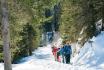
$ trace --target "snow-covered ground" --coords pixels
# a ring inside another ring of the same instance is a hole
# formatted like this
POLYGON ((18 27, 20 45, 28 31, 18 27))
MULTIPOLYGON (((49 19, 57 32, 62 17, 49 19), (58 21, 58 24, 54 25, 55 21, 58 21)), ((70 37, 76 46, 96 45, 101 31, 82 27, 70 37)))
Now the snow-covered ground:
MULTIPOLYGON (((93 41, 92 46, 91 48, 91 44, 88 42, 85 44, 83 48, 81 48, 80 53, 75 56, 75 57, 71 59, 71 63, 73 64, 65 64, 58 62, 54 61, 54 58, 51 51, 51 45, 47 45, 46 47, 41 47, 37 49, 37 50, 33 52, 33 55, 22 59, 20 64, 12 64, 12 66, 13 70, 104 70, 104 32, 102 32, 99 36, 95 38, 94 36, 92 39, 93 41)), ((3 65, 3 63, 0 63, 0 70, 4 70, 3 65)), ((57 40, 60 41, 61 41, 61 39, 57 40)), ((60 43, 59 41, 58 44, 60 43)))
POLYGON ((76 55, 73 59, 73 64, 77 65, 86 66, 88 68, 93 68, 95 70, 104 70, 104 32, 100 32, 102 33, 96 37, 94 37, 90 40, 93 41, 91 46, 91 43, 87 42, 85 44, 83 48, 81 48, 80 53, 76 55))
MULTIPOLYGON (((54 58, 51 51, 51 46, 49 45, 46 47, 42 47, 38 48, 38 50, 34 52, 33 51, 33 55, 29 57, 24 58, 22 59, 20 64, 13 64, 13 70, 66 70, 67 68, 67 70, 71 69, 69 68, 73 66, 61 63, 54 61, 54 58)), ((1 62, 0 66, 0 70, 3 70, 3 65, 1 62)))

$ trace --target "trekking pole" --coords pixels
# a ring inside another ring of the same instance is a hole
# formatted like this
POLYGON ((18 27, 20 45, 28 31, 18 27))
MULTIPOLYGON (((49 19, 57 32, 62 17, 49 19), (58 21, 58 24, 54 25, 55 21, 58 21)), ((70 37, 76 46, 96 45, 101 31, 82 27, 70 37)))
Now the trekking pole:
POLYGON ((91 41, 88 42, 91 44, 91 47, 94 54, 94 50, 93 43, 94 41, 89 40, 91 41))

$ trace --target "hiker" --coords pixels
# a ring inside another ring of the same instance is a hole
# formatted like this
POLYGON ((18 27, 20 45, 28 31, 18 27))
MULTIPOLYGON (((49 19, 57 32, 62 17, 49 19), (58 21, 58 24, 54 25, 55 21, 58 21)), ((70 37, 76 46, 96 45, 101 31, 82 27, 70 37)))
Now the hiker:
POLYGON ((58 48, 54 45, 53 44, 52 50, 53 56, 54 54, 55 61, 57 61, 57 54, 58 48))
POLYGON ((62 45, 60 49, 58 52, 61 56, 62 58, 61 62, 65 63, 64 54, 64 47, 62 45))
POLYGON ((69 45, 69 42, 65 42, 67 43, 64 45, 64 53, 66 64, 69 64, 70 63, 70 59, 72 52, 71 45, 69 45))
POLYGON ((60 48, 58 48, 57 53, 57 61, 60 62, 61 62, 60 55, 60 51, 59 53, 60 48))
POLYGON ((61 56, 62 60, 61 58, 61 62, 65 63, 65 59, 64 52, 64 46, 65 42, 64 40, 62 44, 64 45, 61 45, 59 51, 58 52, 61 56))

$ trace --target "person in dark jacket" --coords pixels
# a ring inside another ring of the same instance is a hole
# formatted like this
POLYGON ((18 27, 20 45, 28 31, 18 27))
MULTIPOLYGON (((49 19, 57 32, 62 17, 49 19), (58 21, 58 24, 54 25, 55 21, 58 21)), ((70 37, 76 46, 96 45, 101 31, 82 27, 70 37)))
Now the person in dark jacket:
POLYGON ((64 44, 64 57, 65 55, 66 64, 69 64, 70 63, 70 59, 72 52, 71 45, 69 45, 69 42, 66 42, 65 46, 64 44))
POLYGON ((57 61, 60 62, 61 62, 60 55, 60 51, 59 53, 60 48, 58 48, 57 55, 57 61))
POLYGON ((61 46, 61 47, 58 52, 62 57, 62 62, 65 63, 64 54, 64 46, 61 46))

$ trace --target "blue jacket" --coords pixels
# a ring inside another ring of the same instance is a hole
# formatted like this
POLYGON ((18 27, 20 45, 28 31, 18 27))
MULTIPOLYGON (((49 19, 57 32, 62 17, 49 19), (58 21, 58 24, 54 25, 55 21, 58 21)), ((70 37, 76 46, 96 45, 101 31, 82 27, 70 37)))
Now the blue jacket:
POLYGON ((72 53, 71 45, 64 45, 64 51, 65 55, 69 54, 73 54, 72 53))
POLYGON ((59 53, 62 55, 72 54, 72 50, 70 45, 64 45, 61 49, 60 47, 59 53))

